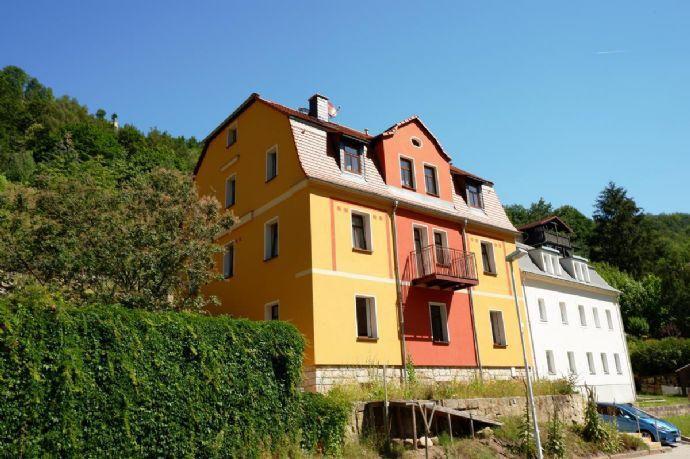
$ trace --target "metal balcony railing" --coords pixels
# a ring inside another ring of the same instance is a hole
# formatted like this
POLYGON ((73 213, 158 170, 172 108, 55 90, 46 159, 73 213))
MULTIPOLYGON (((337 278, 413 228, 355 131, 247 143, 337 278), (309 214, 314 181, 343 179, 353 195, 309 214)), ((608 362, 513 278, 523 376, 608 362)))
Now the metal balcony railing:
POLYGON ((429 245, 420 250, 412 251, 408 259, 409 279, 414 284, 422 284, 444 288, 459 289, 478 284, 478 280, 474 253, 451 248, 433 245, 429 245))

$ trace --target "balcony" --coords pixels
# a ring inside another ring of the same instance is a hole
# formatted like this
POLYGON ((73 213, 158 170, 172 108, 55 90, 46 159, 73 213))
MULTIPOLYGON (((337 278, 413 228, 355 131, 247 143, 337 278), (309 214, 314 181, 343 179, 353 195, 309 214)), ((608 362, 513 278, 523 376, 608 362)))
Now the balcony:
POLYGON ((411 285, 448 290, 458 290, 477 285, 478 281, 474 253, 450 248, 430 245, 418 251, 411 251, 407 261, 407 277, 411 285))
POLYGON ((558 246, 570 249, 572 248, 570 238, 569 236, 565 236, 554 231, 550 230, 543 230, 534 232, 533 241, 528 241, 534 245, 549 244, 558 246))

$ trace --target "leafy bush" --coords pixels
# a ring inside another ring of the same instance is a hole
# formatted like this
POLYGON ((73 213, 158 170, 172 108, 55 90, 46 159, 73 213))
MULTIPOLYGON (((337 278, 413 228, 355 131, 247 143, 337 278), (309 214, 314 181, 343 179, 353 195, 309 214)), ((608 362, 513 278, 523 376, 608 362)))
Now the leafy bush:
POLYGON ((565 457, 566 451, 566 442, 563 424, 559 417, 557 409, 555 409, 549 420, 547 428, 547 440, 544 446, 544 451, 547 456, 555 458, 561 458, 565 457))
POLYGON ((639 376, 650 376, 671 373, 682 366, 690 362, 690 338, 666 338, 659 340, 629 340, 629 348, 631 361, 634 373, 639 376))
POLYGON ((649 336, 649 324, 645 318, 641 317, 630 317, 627 321, 628 323, 626 329, 628 333, 634 336, 649 336))
POLYGON ((328 455, 336 456, 341 453, 344 442, 345 431, 351 412, 350 403, 343 397, 335 393, 325 395, 317 393, 303 393, 301 399, 302 405, 301 444, 304 449, 328 455))
POLYGON ((232 456, 255 457, 266 451, 275 451, 298 442, 300 423, 300 397, 299 390, 304 340, 294 327, 283 322, 256 322, 188 313, 146 311, 115 306, 74 308, 33 289, 18 296, 6 296, 0 299, 0 457, 36 457, 48 454, 63 457, 205 457, 232 456))

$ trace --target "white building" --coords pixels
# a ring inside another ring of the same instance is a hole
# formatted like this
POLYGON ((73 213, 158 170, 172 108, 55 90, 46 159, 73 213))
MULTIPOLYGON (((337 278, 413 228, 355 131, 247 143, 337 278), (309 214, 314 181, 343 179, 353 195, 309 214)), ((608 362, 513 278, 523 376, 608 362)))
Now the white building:
POLYGON ((557 217, 552 217, 519 228, 526 243, 518 245, 528 251, 528 255, 521 258, 519 262, 527 305, 529 326, 538 378, 572 378, 583 391, 585 385, 593 387, 598 401, 623 403, 635 401, 635 389, 618 302, 619 292, 607 284, 588 263, 586 259, 574 255, 569 236, 572 231, 557 217))

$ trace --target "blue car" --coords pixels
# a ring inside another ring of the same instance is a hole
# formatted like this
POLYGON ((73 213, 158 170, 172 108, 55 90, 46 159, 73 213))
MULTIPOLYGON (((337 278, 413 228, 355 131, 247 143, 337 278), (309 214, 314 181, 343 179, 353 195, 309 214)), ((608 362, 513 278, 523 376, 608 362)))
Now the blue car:
POLYGON ((680 442, 681 433, 679 428, 667 421, 655 417, 629 404, 597 403, 597 410, 600 416, 605 422, 612 423, 616 423, 619 431, 624 432, 635 433, 639 432, 645 437, 665 445, 674 444, 680 442))

